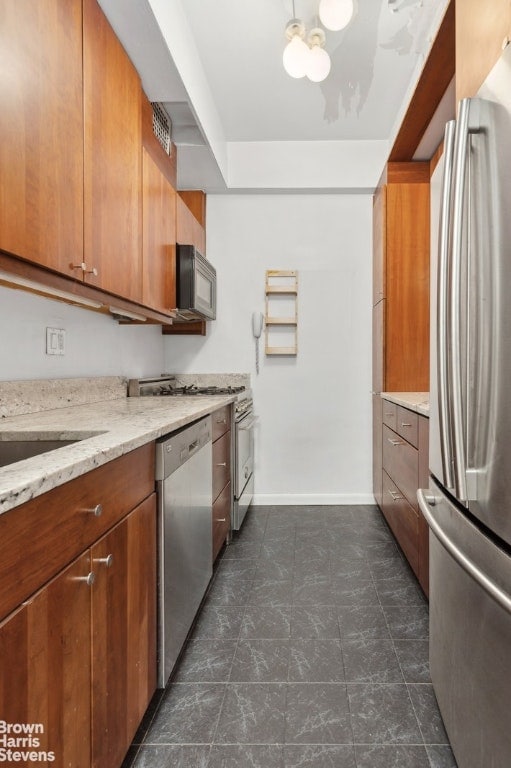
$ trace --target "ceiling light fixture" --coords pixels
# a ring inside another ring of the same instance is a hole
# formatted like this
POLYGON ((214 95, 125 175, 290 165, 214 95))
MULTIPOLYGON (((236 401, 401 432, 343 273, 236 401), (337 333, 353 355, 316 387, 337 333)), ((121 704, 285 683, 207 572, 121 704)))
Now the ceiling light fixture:
MULTIPOLYGON (((286 36, 289 41, 284 50, 283 55, 283 64, 284 68, 289 75, 294 78, 301 78, 305 76, 307 67, 310 50, 304 40, 305 34, 305 26, 298 18, 292 18, 286 27, 286 36)), ((294 11, 294 2, 293 4, 293 13, 294 11)))
POLYGON ((321 22, 326 29, 333 31, 339 31, 345 28, 350 22, 354 14, 354 0, 320 0, 319 9, 319 15, 321 22))
POLYGON ((330 56, 324 48, 325 40, 325 33, 321 28, 317 27, 309 32, 308 41, 310 48, 308 56, 306 75, 312 82, 322 82, 328 76, 331 66, 330 56))

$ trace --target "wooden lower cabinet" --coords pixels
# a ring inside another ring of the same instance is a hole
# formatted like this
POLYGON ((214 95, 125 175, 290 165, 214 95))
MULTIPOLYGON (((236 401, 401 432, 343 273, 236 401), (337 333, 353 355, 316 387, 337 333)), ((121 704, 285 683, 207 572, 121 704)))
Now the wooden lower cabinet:
POLYGON ((231 406, 229 405, 216 411, 212 414, 213 460, 213 475, 212 496, 213 500, 212 513, 213 563, 217 557, 223 545, 230 535, 231 525, 232 496, 231 473, 231 456, 232 452, 231 443, 231 406))
POLYGON ((96 578, 92 590, 92 765, 96 768, 110 768, 121 765, 156 686, 156 503, 154 493, 91 549, 92 565, 96 578))
POLYGON ((417 499, 417 489, 428 485, 428 452, 429 420, 424 416, 383 399, 382 416, 382 491, 381 502, 375 497, 397 541, 415 574, 425 594, 429 593, 429 538, 428 527, 419 509, 417 499))
MULTIPOLYGON (((0 719, 10 723, 37 724, 39 745, 33 744, 35 750, 54 753, 47 761, 57 768, 119 768, 156 687, 156 497, 153 478, 149 487, 149 474, 154 478, 154 445, 149 444, 2 515, 8 546, 0 539, 0 554, 12 550, 21 557, 19 573, 48 574, 51 567, 54 572, 38 590, 20 600, 0 624, 0 719), (83 550, 70 564, 65 532, 70 525, 67 515, 78 522, 73 529, 77 541, 89 539, 83 550), (30 549, 36 532, 27 540, 24 520, 39 511, 41 548, 30 549), (95 515, 88 497, 94 487, 93 503, 102 502, 102 512, 95 515), (137 468, 136 483, 125 472, 134 462, 137 468), (42 535, 53 558, 44 557, 42 535), (99 533, 93 539, 92 528, 97 524, 99 533), (118 486, 124 476, 124 490, 118 486)), ((6 593, 19 578, 13 568, 0 570, 0 590, 6 593)), ((4 757, 0 741, 0 763, 4 757)), ((28 757, 22 764, 31 764, 28 757)))
POLYGON ((34 726, 35 732, 30 743, 7 744, 5 748, 14 747, 16 751, 42 751, 48 753, 48 763, 56 767, 89 768, 91 747, 90 724, 91 701, 90 684, 91 657, 90 653, 91 623, 90 607, 91 589, 86 580, 90 570, 90 553, 86 552, 0 624, 0 705, 1 719, 8 723, 34 726))

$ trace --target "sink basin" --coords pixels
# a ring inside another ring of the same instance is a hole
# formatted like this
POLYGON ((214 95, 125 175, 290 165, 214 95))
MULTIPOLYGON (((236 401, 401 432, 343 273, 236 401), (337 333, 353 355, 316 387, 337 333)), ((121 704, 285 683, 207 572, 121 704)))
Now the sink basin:
POLYGON ((0 468, 13 463, 45 453, 79 442, 78 440, 61 440, 57 439, 43 440, 27 440, 23 439, 19 440, 12 440, 0 441, 0 468))

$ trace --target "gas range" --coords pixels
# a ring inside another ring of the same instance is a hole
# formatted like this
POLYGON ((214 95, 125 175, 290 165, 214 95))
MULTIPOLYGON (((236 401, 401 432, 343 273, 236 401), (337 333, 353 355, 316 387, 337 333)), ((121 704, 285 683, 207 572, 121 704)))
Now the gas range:
POLYGON ((252 394, 251 390, 242 385, 236 386, 218 386, 210 385, 204 386, 193 384, 181 385, 177 384, 175 375, 164 375, 147 378, 129 380, 128 397, 150 396, 165 397, 227 395, 237 395, 234 403, 236 418, 252 409, 252 394))

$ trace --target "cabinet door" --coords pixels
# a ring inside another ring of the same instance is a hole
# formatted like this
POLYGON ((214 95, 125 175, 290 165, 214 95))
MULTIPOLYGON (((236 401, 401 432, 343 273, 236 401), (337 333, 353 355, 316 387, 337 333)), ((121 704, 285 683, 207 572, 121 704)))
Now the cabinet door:
POLYGON ((84 112, 84 261, 86 265, 85 280, 121 297, 140 302, 142 291, 141 162, 142 143, 141 114, 141 87, 138 75, 100 8, 95 0, 84 0, 83 8, 84 112))
POLYGON ((141 504, 92 548, 92 561, 96 577, 92 599, 92 765, 96 768, 110 768, 121 764, 156 686, 156 501, 154 493, 141 504))
POLYGON ((143 304, 164 313, 176 308, 176 193, 148 152, 144 148, 143 154, 143 304))
POLYGON ((28 748, 54 753, 54 759, 47 762, 57 767, 90 768, 90 611, 91 589, 84 579, 90 571, 90 557, 88 553, 79 558, 0 625, 0 710, 2 719, 9 723, 37 724, 33 738, 39 739, 39 745, 33 742, 28 748))
POLYGON ((456 16, 455 20, 456 36, 456 100, 475 95, 501 54, 502 44, 505 37, 511 37, 511 5, 508 0, 487 0, 483 3, 478 0, 465 0, 456 3, 456 16))
POLYGON ((385 269, 386 247, 386 186, 381 186, 376 190, 373 205, 373 307, 385 297, 385 269))
POLYGON ((178 194, 176 202, 177 228, 177 242, 183 244, 193 244, 204 256, 206 250, 205 233, 204 229, 178 194))
POLYGON ((382 411, 384 403, 379 394, 373 394, 372 398, 373 404, 373 492, 376 502, 381 509, 382 505, 382 496, 383 490, 382 486, 383 472, 382 437, 382 411))
POLYGON ((74 274, 70 264, 82 262, 83 242, 83 115, 82 92, 82 0, 2 0, 0 7, 0 249, 69 275, 74 274))

